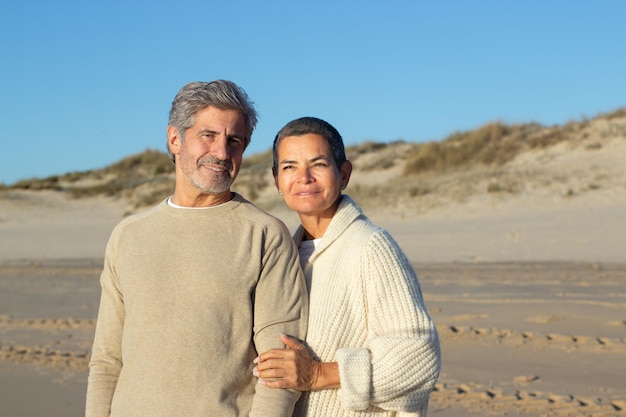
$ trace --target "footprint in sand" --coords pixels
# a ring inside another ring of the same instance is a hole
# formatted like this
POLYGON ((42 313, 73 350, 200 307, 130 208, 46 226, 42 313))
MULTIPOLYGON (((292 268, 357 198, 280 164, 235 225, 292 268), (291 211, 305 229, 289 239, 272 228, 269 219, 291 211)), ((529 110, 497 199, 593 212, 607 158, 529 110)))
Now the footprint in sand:
POLYGON ((460 315, 449 317, 448 320, 450 322, 458 322, 469 321, 479 319, 484 319, 489 317, 489 315, 487 314, 463 314, 465 315, 460 315))
POLYGON ((535 375, 521 375, 513 378, 514 383, 523 385, 540 380, 540 377, 535 375))
POLYGON ((560 318, 556 316, 552 315, 537 315, 539 316, 535 316, 527 318, 526 321, 531 323, 540 324, 554 323, 555 322, 560 321, 560 318))

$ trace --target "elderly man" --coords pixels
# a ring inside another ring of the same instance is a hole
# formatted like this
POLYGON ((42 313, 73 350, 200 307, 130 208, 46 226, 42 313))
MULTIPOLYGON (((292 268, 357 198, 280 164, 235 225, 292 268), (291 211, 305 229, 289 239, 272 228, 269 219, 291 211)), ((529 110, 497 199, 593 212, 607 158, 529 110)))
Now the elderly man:
POLYGON ((194 82, 183 87, 172 102, 167 133, 167 146, 175 167, 176 183, 173 195, 151 209, 124 219, 113 231, 106 249, 104 268, 100 278, 102 293, 89 372, 86 417, 170 416, 291 416, 299 392, 288 390, 273 390, 256 383, 250 365, 259 352, 282 346, 278 333, 305 336, 307 317, 307 295, 296 248, 285 225, 229 189, 238 173, 257 120, 256 111, 243 90, 230 81, 219 80, 210 83, 194 82))

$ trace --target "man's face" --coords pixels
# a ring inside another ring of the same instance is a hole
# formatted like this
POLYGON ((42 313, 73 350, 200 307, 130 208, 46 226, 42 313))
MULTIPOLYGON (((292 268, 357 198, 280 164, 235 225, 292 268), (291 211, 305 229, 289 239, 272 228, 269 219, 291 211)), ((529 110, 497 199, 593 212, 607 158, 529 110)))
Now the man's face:
POLYGON ((247 131, 244 116, 236 110, 224 110, 209 106, 197 112, 194 119, 194 125, 186 131, 184 140, 178 136, 178 132, 171 125, 168 131, 168 139, 171 151, 177 156, 176 165, 185 181, 184 186, 190 186, 204 194, 218 195, 228 193, 240 169, 245 145, 245 139, 247 131))

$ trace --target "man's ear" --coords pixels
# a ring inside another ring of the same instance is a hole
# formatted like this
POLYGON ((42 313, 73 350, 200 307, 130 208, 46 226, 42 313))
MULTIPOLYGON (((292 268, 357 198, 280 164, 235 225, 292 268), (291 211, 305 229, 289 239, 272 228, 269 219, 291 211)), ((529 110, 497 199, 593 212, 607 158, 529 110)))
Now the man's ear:
POLYGON ((178 131, 174 126, 170 125, 167 129, 168 147, 172 154, 178 155, 182 146, 182 139, 179 134, 178 131))

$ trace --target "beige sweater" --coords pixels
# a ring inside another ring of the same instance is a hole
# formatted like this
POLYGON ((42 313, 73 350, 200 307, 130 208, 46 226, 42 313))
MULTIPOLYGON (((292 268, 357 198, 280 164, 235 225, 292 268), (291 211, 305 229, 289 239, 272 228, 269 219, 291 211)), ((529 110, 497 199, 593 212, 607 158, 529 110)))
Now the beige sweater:
POLYGON ((259 352, 282 346, 277 333, 305 336, 307 316, 307 295, 296 248, 285 226, 238 195, 233 200, 221 206, 197 210, 170 207, 165 201, 151 210, 125 219, 114 230, 107 246, 104 268, 101 277, 102 294, 90 366, 86 411, 86 417, 129 417, 290 416, 299 393, 288 390, 271 390, 259 384, 252 374, 253 361, 259 352))
MULTIPOLYGON (((296 407, 296 416, 336 417, 426 415, 429 397, 440 372, 440 350, 436 329, 426 310, 416 274, 408 259, 387 231, 371 223, 356 204, 347 196, 343 196, 337 211, 324 235, 304 267, 310 294, 309 326, 306 341, 316 357, 326 362, 338 361, 341 388, 312 391, 303 395, 296 407)), ((299 246, 303 236, 303 229, 296 230, 295 241, 299 246)))

